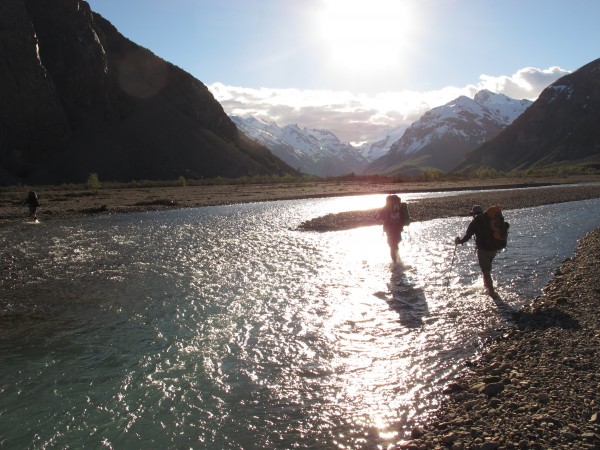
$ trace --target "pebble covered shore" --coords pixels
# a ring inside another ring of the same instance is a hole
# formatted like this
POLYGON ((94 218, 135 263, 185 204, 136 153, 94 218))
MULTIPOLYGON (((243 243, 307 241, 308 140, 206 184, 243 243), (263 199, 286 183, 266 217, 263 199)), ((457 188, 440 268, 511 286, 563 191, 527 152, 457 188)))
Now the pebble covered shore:
POLYGON ((398 444, 397 448, 405 450, 446 449, 460 450, 527 449, 600 449, 600 228, 596 228, 581 240, 573 258, 565 261, 545 288, 543 294, 522 310, 514 314, 514 325, 501 332, 481 357, 458 379, 445 388, 446 401, 428 426, 412 429, 412 440, 398 444))

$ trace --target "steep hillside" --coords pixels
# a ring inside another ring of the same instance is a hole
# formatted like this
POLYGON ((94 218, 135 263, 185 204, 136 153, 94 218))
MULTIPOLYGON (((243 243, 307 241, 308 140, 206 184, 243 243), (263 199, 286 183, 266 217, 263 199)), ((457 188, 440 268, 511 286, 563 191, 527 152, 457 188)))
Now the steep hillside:
POLYGON ((275 157, 265 148, 242 136, 204 84, 185 72, 125 38, 106 20, 91 11, 88 4, 81 0, 9 0, 0 2, 0 41, 7 44, 0 47, 0 99, 0 183, 47 183, 82 182, 90 172, 96 172, 101 179, 125 180, 138 179, 173 179, 181 175, 194 178, 218 176, 236 177, 242 175, 296 173, 293 169, 275 157))
POLYGON ((532 104, 527 100, 515 100, 500 94, 494 94, 486 90, 481 90, 472 99, 462 96, 442 106, 431 109, 409 127, 400 139, 392 145, 388 153, 368 166, 366 173, 399 174, 411 174, 431 169, 448 171, 461 161, 466 154, 487 140, 495 136, 532 104))
POLYGON ((521 116, 494 139, 484 144, 469 154, 461 164, 456 167, 456 171, 474 171, 482 167, 487 167, 502 171, 507 171, 547 166, 559 163, 573 163, 589 161, 600 161, 600 83, 600 58, 561 78, 544 90, 534 104, 521 116))

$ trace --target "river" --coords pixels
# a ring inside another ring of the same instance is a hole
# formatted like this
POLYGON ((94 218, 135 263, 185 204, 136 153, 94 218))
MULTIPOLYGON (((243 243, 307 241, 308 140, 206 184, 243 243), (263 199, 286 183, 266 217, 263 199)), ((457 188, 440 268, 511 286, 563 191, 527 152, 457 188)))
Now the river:
MULTIPOLYGON (((495 259, 493 271, 500 299, 485 296, 472 244, 454 248, 453 237, 464 234, 469 218, 460 217, 413 223, 404 231, 399 264, 392 264, 381 226, 326 233, 296 231, 300 222, 325 213, 383 206, 385 195, 284 201, 50 221, 36 225, 22 224, 0 229, 3 258, 0 297, 0 448, 201 448, 228 449, 305 448, 372 448, 400 441, 439 407, 444 386, 481 352, 484 342, 498 329, 511 323, 511 313, 536 297, 563 260, 572 255, 578 239, 600 223, 600 199, 504 212, 511 225, 508 248, 495 259)), ((420 195, 402 195, 408 202, 420 195)))

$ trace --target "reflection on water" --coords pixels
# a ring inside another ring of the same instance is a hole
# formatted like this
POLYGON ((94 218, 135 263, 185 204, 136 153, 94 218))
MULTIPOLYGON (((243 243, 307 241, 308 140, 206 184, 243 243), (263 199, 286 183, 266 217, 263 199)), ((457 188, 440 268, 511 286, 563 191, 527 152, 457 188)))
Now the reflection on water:
POLYGON ((383 206, 385 195, 365 197, 263 203, 144 214, 136 214, 0 229, 3 257, 0 297, 0 445, 9 448, 48 447, 191 448, 356 448, 396 442, 438 407, 443 385, 464 367, 464 362, 478 353, 489 332, 510 322, 511 312, 538 294, 562 259, 571 255, 577 238, 600 222, 600 200, 505 212, 511 225, 510 246, 496 258, 494 272, 500 297, 494 300, 484 294, 472 245, 455 248, 452 240, 468 226, 466 217, 413 223, 406 229, 400 249, 401 263, 392 265, 381 226, 331 233, 297 232, 294 228, 304 220, 330 212, 383 206))
POLYGON ((423 318, 427 316, 429 312, 424 289, 414 285, 414 281, 410 279, 402 262, 392 265, 391 276, 387 292, 376 292, 374 295, 386 301, 389 305, 390 309, 398 313, 401 325, 407 328, 420 328, 423 324, 423 318))

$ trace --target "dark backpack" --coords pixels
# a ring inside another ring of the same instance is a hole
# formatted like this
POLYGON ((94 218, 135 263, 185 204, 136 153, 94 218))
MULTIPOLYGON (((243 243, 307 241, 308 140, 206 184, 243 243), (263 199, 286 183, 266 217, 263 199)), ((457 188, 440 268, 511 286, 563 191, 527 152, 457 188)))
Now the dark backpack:
POLYGON ((26 204, 28 204, 31 206, 38 207, 39 205, 38 197, 36 192, 32 191, 31 190, 28 194, 27 201, 26 199, 26 204))
POLYGON ((388 208, 387 212, 388 214, 388 220, 393 223, 401 223, 401 203, 400 198, 396 195, 391 195, 387 197, 388 208))
POLYGON ((410 217, 408 214, 408 206, 404 203, 400 201, 400 197, 394 194, 392 195, 388 195, 385 200, 385 208, 383 208, 383 213, 381 217, 383 218, 383 229, 387 230, 396 229, 399 225, 400 230, 410 223, 410 217))
POLYGON ((485 235, 484 239, 486 248, 490 250, 500 250, 506 247, 508 236, 509 223, 505 221, 501 209, 499 205, 495 205, 488 208, 484 213, 484 220, 483 220, 485 231, 485 235))

